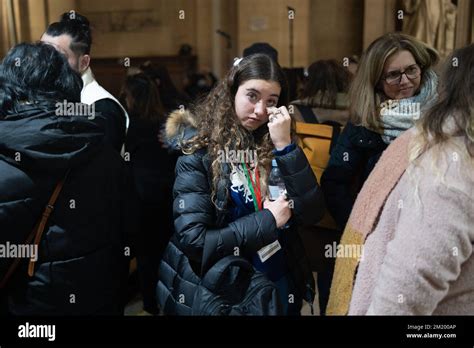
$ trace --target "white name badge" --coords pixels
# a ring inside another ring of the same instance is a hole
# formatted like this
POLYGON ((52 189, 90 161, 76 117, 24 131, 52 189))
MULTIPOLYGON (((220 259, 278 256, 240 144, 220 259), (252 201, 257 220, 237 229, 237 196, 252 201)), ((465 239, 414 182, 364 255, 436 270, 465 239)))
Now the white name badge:
POLYGON ((281 249, 281 245, 277 239, 276 241, 262 248, 258 251, 258 254, 262 263, 269 259, 272 256, 279 250, 281 249))

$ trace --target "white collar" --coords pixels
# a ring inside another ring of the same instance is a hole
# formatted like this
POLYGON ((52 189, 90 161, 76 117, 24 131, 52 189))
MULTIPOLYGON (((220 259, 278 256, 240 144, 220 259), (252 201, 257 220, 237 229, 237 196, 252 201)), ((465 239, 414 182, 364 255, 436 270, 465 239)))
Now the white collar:
POLYGON ((82 73, 83 87, 84 87, 91 83, 95 81, 95 78, 90 67, 89 66, 83 74, 82 73))

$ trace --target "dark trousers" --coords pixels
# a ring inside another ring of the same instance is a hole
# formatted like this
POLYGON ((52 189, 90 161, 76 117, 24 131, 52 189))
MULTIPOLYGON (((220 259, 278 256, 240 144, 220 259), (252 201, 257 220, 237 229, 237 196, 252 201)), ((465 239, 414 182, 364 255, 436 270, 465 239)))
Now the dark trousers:
POLYGON ((329 270, 317 273, 317 283, 319 299, 319 303, 321 316, 325 316, 326 313, 327 303, 328 305, 331 284, 334 271, 334 266, 329 270))

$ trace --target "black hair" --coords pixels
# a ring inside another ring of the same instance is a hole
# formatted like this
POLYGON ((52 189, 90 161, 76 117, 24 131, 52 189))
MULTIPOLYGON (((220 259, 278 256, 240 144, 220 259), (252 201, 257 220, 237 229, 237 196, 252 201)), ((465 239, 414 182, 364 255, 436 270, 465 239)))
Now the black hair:
POLYGON ((128 76, 125 81, 122 91, 124 98, 128 95, 132 98, 133 102, 128 111, 129 111, 130 117, 134 117, 148 120, 154 123, 163 123, 165 114, 157 86, 155 82, 147 75, 143 73, 128 76))
POLYGON ((277 64, 278 62, 278 52, 274 47, 269 44, 265 42, 257 42, 248 47, 244 49, 243 53, 243 57, 246 57, 255 54, 263 54, 267 55, 273 59, 277 64))
POLYGON ((50 36, 56 37, 65 34, 69 35, 72 39, 70 49, 77 54, 90 54, 92 42, 92 38, 90 24, 89 20, 85 17, 74 11, 70 11, 61 15, 59 22, 51 23, 45 32, 50 36))
POLYGON ((10 50, 0 66, 0 79, 1 83, 0 94, 0 112, 3 114, 12 109, 20 102, 41 103, 54 103, 60 101, 66 100, 70 102, 80 102, 80 96, 83 85, 80 75, 71 68, 63 55, 57 51, 53 46, 39 42, 37 43, 24 43, 16 45, 10 50))
POLYGON ((350 80, 350 73, 339 63, 335 60, 331 59, 329 60, 319 60, 311 64, 308 70, 308 79, 301 94, 301 98, 314 97, 318 97, 318 102, 333 108, 336 106, 337 93, 347 93, 349 88, 350 80))
POLYGON ((164 108, 166 112, 170 112, 178 108, 182 105, 187 106, 189 105, 191 100, 188 96, 184 94, 179 92, 172 80, 168 70, 165 66, 155 66, 151 61, 147 61, 140 65, 140 70, 148 76, 157 83, 158 88, 161 100, 164 108))

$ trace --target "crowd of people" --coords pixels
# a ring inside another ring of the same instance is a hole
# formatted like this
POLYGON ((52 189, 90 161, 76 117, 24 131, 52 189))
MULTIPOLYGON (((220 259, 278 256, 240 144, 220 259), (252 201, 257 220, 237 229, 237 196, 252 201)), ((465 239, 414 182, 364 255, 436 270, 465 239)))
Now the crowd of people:
POLYGON ((100 86, 90 69, 92 38, 89 21, 78 13, 64 13, 58 22, 48 25, 39 42, 14 45, 0 65, 0 244, 13 255, 0 257, 0 315, 122 315, 129 296, 131 260, 136 260, 136 272, 145 310, 152 314, 179 315, 251 314, 300 315, 304 301, 313 309, 313 301, 319 301, 320 315, 473 314, 474 310, 474 44, 456 50, 442 63, 436 50, 411 36, 392 32, 377 38, 359 57, 352 57, 348 66, 334 59, 312 62, 303 81, 291 78, 278 62, 278 52, 266 43, 252 44, 219 81, 210 72, 190 74, 186 89, 178 92, 165 68, 144 64, 127 77, 117 98, 100 86), (315 225, 329 212, 336 224, 338 249, 362 251, 357 255, 337 254, 334 265, 314 278, 307 254, 312 245, 305 245, 300 235, 302 228, 315 225), (327 125, 342 130, 333 140, 330 159, 319 183, 297 139, 296 122, 327 125), (212 287, 215 296, 199 297, 204 286, 212 287), (277 296, 259 296, 267 289, 277 296))

